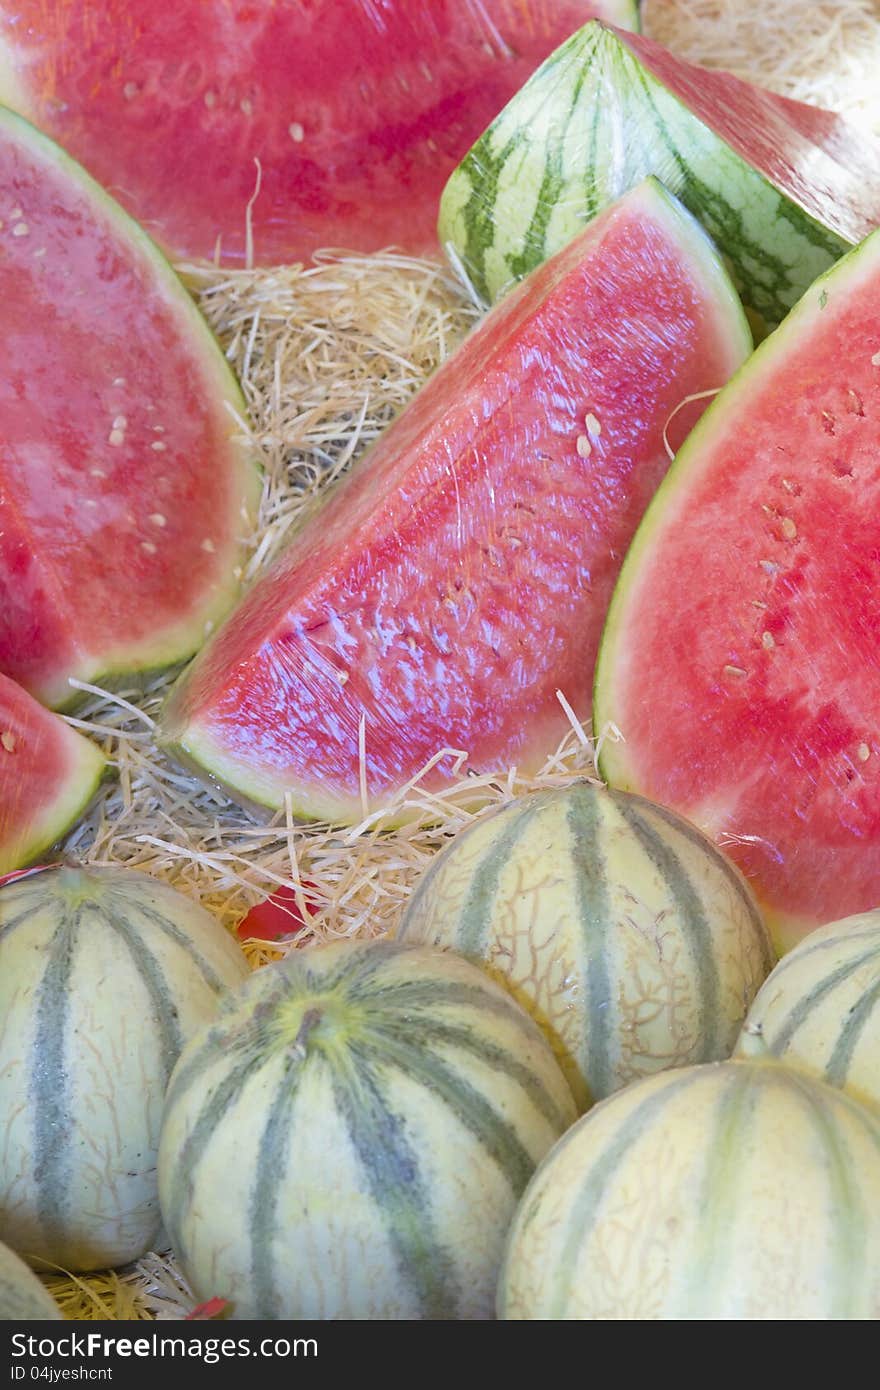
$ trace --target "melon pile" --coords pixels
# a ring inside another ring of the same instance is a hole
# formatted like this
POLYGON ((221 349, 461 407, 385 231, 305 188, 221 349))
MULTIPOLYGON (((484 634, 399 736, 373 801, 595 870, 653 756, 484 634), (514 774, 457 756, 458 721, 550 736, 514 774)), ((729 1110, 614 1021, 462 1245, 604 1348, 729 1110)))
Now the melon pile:
POLYGON ((248 1319, 880 1319, 880 1148, 878 927, 880 534, 880 138, 837 114, 681 57, 651 7, 627 0, 425 5, 418 27, 403 2, 358 12, 357 62, 337 63, 345 5, 149 4, 114 0, 98 33, 88 7, 0 3, 0 312, 7 350, 0 374, 0 1165, 0 1319, 125 1315, 248 1319))

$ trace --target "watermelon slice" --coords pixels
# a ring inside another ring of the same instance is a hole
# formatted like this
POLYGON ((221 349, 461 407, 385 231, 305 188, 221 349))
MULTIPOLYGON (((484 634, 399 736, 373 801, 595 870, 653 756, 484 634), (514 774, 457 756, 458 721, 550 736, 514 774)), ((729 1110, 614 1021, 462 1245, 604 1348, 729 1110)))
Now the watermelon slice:
POLYGON ((0 0, 0 100, 27 116, 66 147, 175 255, 241 262, 248 252, 248 208, 257 264, 308 257, 316 247, 333 245, 372 252, 391 243, 414 253, 436 248, 436 207, 445 181, 474 140, 543 59, 592 14, 634 27, 639 19, 636 0, 373 0, 124 0, 0 0))
MULTIPOLYGON (((181 756, 250 801, 278 808, 288 792, 297 814, 345 821, 361 816, 360 761, 372 806, 383 803, 444 748, 464 749, 477 771, 540 765, 567 727, 556 689, 585 717, 600 626, 625 547, 667 465, 662 429, 684 397, 724 383, 751 348, 741 306, 709 241, 681 206, 651 180, 605 214, 491 314, 442 367, 254 589, 177 687, 166 713, 163 738, 181 756)), ((672 423, 679 439, 705 402, 692 402, 672 423)), ((434 768, 435 785, 451 775, 451 757, 434 768)))
POLYGON ((5 875, 33 861, 60 839, 84 812, 105 773, 105 759, 96 746, 42 706, 15 683, 0 674, 0 875, 5 875))
POLYGON ((877 907, 880 896, 880 236, 876 233, 821 279, 714 403, 679 455, 639 531, 622 571, 604 638, 596 685, 596 727, 612 720, 626 741, 605 746, 601 767, 609 781, 672 806, 714 835, 743 869, 765 908, 779 948, 786 949, 815 925, 877 907))
POLYGON ((191 656, 236 597, 240 539, 257 500, 260 480, 238 437, 243 401, 222 354, 182 284, 142 232, 64 152, 19 118, 0 110, 0 322, 4 343, 0 399, 0 669, 49 705, 70 700, 69 676, 90 681, 164 666, 191 656))
POLYGON ((656 42, 593 22, 586 25, 549 58, 477 142, 443 192, 440 220, 441 240, 454 244, 478 292, 491 300, 566 243, 592 215, 649 173, 658 176, 701 220, 727 258, 745 303, 769 326, 778 323, 817 275, 880 223, 880 144, 832 113, 768 93, 724 72, 705 70, 678 59, 656 42))

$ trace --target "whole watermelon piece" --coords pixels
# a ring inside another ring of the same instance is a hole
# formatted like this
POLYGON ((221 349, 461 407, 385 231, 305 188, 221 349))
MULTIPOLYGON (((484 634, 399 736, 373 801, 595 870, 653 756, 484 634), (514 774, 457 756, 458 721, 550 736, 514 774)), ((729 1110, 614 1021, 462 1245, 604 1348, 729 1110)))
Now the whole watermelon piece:
POLYGON ((776 325, 817 275, 880 223, 880 143, 830 112, 772 94, 731 75, 686 63, 652 40, 593 21, 565 42, 539 69, 474 146, 442 194, 440 240, 453 244, 478 291, 490 301, 560 248, 590 217, 647 175, 659 177, 702 222, 727 259, 742 297, 762 325, 776 325))
POLYGON ((0 109, 0 322, 4 345, 0 381, 0 669, 48 705, 65 705, 75 694, 67 681, 106 681, 169 665, 191 656, 235 600, 242 546, 259 494, 259 476, 240 438, 241 393, 217 344, 181 282, 142 230, 63 150, 19 117, 0 109))
POLYGON ((436 249, 436 208, 443 185, 470 145, 543 59, 568 35, 596 14, 622 27, 638 25, 637 0, 369 0, 100 0, 0 0, 0 98, 57 139, 174 255, 242 262, 252 249, 258 264, 306 258, 319 245, 374 251, 392 243, 410 253, 436 249))
POLYGON ((672 806, 711 834, 737 860, 760 900, 781 951, 814 927, 876 908, 880 881, 880 417, 880 234, 875 233, 819 280, 715 400, 679 453, 633 541, 615 592, 597 666, 595 726, 617 725, 623 740, 604 744, 600 768, 612 783, 672 806))
MULTIPOLYGON (((351 821, 392 797, 434 759, 433 785, 455 776, 456 750, 466 750, 476 771, 539 767, 569 727, 556 691, 586 718, 598 639, 613 583, 630 537, 668 464, 663 429, 687 397, 721 385, 744 359, 751 345, 737 297, 701 228, 659 185, 650 180, 611 209, 494 311, 434 376, 252 590, 174 691, 163 718, 162 739, 176 755, 245 800, 280 808, 288 795, 297 815, 351 821)), ((705 402, 695 400, 671 421, 672 442, 678 442, 705 402)))

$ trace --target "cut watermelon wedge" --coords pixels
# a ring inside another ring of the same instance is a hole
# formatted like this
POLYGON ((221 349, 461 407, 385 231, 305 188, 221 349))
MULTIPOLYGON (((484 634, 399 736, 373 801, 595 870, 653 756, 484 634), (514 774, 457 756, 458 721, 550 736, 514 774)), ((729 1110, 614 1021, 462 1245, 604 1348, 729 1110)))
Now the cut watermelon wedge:
POLYGON ((593 22, 585 26, 548 59, 479 140, 449 182, 441 202, 440 236, 456 248, 478 292, 491 300, 566 243, 592 215, 648 174, 657 175, 701 220, 727 258, 745 302, 767 325, 777 324, 818 274, 880 223, 880 144, 832 113, 768 93, 724 72, 702 69, 677 58, 656 42, 593 22))
POLYGON ((673 806, 713 835, 747 873, 783 950, 818 924, 876 907, 880 892, 880 237, 875 234, 817 283, 711 407, 679 455, 634 541, 615 591, 597 674, 596 722, 617 724, 626 742, 606 745, 600 766, 610 782, 673 806))
MULTIPOLYGON (((582 718, 587 714, 594 657, 605 609, 625 548, 667 464, 663 428, 684 398, 724 383, 750 350, 742 309, 714 250, 692 218, 652 180, 610 210, 484 321, 430 381, 252 592, 178 686, 166 711, 163 738, 181 756, 248 800, 278 808, 289 792, 296 814, 343 821, 361 817, 361 742, 365 783, 373 807, 386 801, 445 748, 466 750, 476 771, 539 766, 568 726, 556 693, 559 688, 582 718)), ((706 403, 696 400, 673 420, 672 435, 680 439, 706 403)), ((449 778, 452 758, 434 768, 433 785, 449 778)))
POLYGON ((256 263, 296 260, 327 244, 369 252, 392 243, 414 253, 436 248, 436 210, 443 184, 471 144, 543 59, 593 14, 625 26, 638 24, 635 0, 329 0, 84 0, 0 0, 0 100, 27 116, 66 147, 175 255, 241 262, 248 252, 248 219, 256 263))
POLYGON ((259 477, 238 439, 242 399, 221 352, 181 282, 139 228, 56 146, 21 119, 0 111, 0 321, 5 346, 0 378, 0 669, 48 704, 61 705, 71 698, 68 677, 91 681, 162 667, 190 656, 235 600, 241 543, 259 492, 259 477))
POLYGON ((33 861, 58 841, 83 813, 97 790, 105 769, 105 759, 96 746, 72 729, 62 718, 47 711, 15 683, 0 674, 0 875, 5 875, 33 861))

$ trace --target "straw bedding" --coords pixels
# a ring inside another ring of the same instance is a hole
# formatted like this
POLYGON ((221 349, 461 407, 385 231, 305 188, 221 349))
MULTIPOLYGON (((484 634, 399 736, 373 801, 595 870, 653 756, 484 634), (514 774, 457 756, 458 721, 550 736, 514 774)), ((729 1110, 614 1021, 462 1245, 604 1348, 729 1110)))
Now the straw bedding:
MULTIPOLYGON (((189 266, 180 268, 243 383, 251 423, 241 422, 265 468, 264 496, 245 578, 261 573, 330 482, 367 446, 476 321, 477 311, 448 268, 391 254, 365 258, 326 253, 313 266, 234 272, 189 266)), ((363 824, 349 830, 296 825, 289 815, 261 825, 168 763, 155 749, 151 730, 169 680, 166 676, 141 691, 89 692, 72 723, 103 745, 117 773, 88 817, 64 844, 67 856, 92 862, 125 864, 161 876, 199 900, 233 929, 249 906, 283 883, 295 884, 308 926, 296 936, 296 943, 381 934, 392 927, 412 886, 438 846, 473 816, 474 793, 495 804, 534 786, 559 785, 594 768, 594 748, 577 722, 536 779, 526 783, 513 768, 499 779, 470 778, 462 756, 460 781, 440 798, 415 784, 402 794, 415 814, 404 829, 388 832, 367 805, 363 824)), ((778 91, 836 108, 880 131, 876 74, 880 60, 880 5, 868 0, 708 0, 647 0, 646 31, 697 62, 726 67, 778 91)), ((171 1257, 153 1253, 128 1270, 74 1279, 61 1273, 47 1280, 68 1318, 181 1318, 193 1304, 171 1257)), ((244 947, 255 967, 291 948, 253 942, 244 947)))

